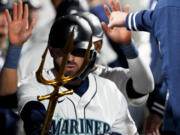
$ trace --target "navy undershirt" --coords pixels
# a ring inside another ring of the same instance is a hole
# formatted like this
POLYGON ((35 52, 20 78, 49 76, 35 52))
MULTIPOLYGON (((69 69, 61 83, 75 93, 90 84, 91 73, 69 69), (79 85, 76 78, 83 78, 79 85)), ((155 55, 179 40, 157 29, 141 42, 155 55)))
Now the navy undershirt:
POLYGON ((89 86, 89 83, 88 76, 81 84, 80 86, 73 88, 75 93, 81 97, 82 97, 82 96, 87 90, 89 86))

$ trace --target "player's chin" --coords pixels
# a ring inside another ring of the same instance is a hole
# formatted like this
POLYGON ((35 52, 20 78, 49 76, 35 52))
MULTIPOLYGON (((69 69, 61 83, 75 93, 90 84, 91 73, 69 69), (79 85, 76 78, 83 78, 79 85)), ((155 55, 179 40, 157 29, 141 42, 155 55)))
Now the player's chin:
POLYGON ((73 70, 69 70, 65 72, 65 76, 70 76, 75 74, 77 72, 73 70))

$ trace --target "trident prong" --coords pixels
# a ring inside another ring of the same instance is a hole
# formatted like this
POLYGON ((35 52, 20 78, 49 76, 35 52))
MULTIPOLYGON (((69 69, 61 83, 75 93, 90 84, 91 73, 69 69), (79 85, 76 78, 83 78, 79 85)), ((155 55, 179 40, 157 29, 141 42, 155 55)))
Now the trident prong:
POLYGON ((47 135, 49 130, 54 112, 57 102, 59 97, 61 97, 65 95, 73 94, 73 90, 61 91, 59 91, 59 87, 64 85, 69 81, 77 77, 85 68, 90 61, 89 57, 90 55, 90 49, 92 45, 92 35, 89 42, 88 49, 86 50, 83 63, 81 67, 77 72, 72 75, 68 76, 64 76, 65 67, 68 59, 69 54, 72 52, 73 48, 73 44, 74 44, 73 40, 74 34, 74 27, 63 49, 63 58, 61 66, 58 72, 58 77, 53 80, 46 80, 43 76, 43 69, 45 61, 46 56, 48 51, 49 45, 49 43, 42 56, 42 60, 40 65, 36 73, 36 77, 39 82, 45 85, 50 85, 54 87, 54 91, 51 93, 43 96, 39 96, 37 97, 39 101, 49 99, 49 102, 47 111, 43 126, 42 128, 41 135, 47 135))

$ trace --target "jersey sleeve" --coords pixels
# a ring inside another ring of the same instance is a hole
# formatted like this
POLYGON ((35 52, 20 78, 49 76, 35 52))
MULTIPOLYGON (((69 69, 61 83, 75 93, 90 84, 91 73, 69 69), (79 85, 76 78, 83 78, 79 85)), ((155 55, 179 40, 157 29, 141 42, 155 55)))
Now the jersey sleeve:
POLYGON ((154 92, 151 93, 149 97, 147 102, 147 106, 150 112, 152 112, 160 116, 160 117, 164 117, 164 115, 166 104, 168 90, 166 85, 163 81, 162 85, 160 84, 155 86, 155 88, 154 92))
POLYGON ((39 92, 38 94, 38 89, 33 86, 34 85, 28 84, 25 84, 21 85, 18 89, 18 94, 17 92, 18 98, 18 111, 21 112, 24 107, 28 102, 33 101, 37 101, 37 95, 41 94, 39 92))
POLYGON ((149 32, 153 31, 152 30, 153 19, 152 21, 153 14, 153 10, 142 10, 142 11, 134 13, 129 13, 126 18, 126 26, 128 30, 139 31, 145 31, 149 32))
MULTIPOLYGON (((49 85, 48 87, 41 84, 36 81, 36 77, 35 79, 33 74, 32 77, 28 78, 24 79, 26 80, 21 81, 20 85, 19 86, 17 91, 18 103, 18 111, 21 113, 22 110, 27 103, 31 101, 38 101, 37 97, 40 96, 49 94, 47 92, 47 91, 52 92, 50 91, 49 90, 49 85)), ((42 100, 44 101, 40 101, 45 105, 49 102, 45 100, 42 100)), ((47 106, 44 107, 47 108, 47 106)))

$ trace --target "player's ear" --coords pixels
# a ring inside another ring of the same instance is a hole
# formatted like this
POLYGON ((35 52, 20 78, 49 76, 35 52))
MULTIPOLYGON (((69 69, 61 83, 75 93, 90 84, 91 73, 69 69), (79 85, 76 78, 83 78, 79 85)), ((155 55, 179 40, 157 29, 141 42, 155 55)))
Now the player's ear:
POLYGON ((102 47, 102 40, 100 40, 95 42, 94 43, 95 49, 98 53, 101 49, 102 47))

